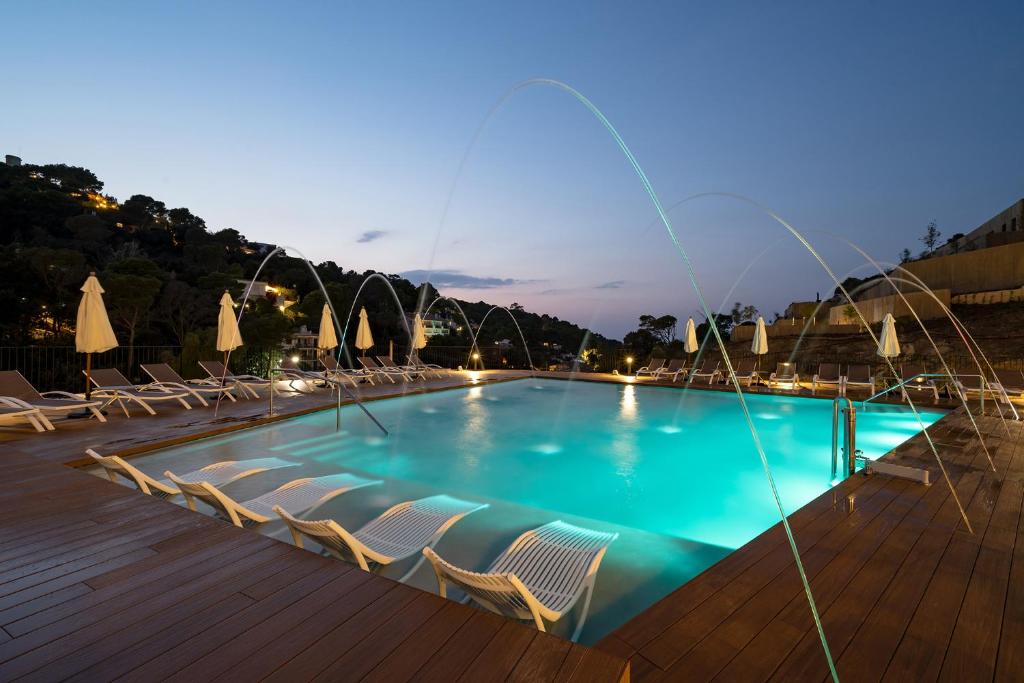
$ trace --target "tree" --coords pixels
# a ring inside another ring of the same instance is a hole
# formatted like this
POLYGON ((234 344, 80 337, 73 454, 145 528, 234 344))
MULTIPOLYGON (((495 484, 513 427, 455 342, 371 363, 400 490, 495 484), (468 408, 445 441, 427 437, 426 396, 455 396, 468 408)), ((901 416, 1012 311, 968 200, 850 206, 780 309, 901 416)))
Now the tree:
POLYGON ((103 285, 106 291, 105 299, 113 322, 119 325, 127 334, 127 344, 129 348, 128 363, 129 367, 133 367, 133 348, 138 331, 148 322, 150 313, 162 286, 162 272, 158 266, 150 260, 141 258, 132 258, 110 264, 104 274, 103 285))
POLYGON ((666 315, 658 317, 646 314, 639 317, 639 330, 646 331, 655 339, 657 343, 666 344, 675 339, 676 327, 678 321, 676 317, 670 315, 666 315))
POLYGON ((30 266, 42 283, 47 295, 48 304, 42 306, 49 314, 42 317, 50 326, 50 332, 54 335, 58 335, 64 327, 69 327, 75 315, 78 296, 77 288, 85 279, 87 273, 85 257, 76 251, 65 249, 51 249, 42 247, 26 251, 24 255, 30 266))
POLYGON ((912 260, 912 255, 910 250, 905 248, 900 254, 900 263, 906 263, 912 260))
POLYGON ((740 302, 735 302, 732 310, 729 316, 734 327, 745 322, 750 322, 755 321, 759 313, 757 308, 752 305, 744 305, 740 302))
POLYGON ((929 255, 933 252, 941 236, 941 232, 938 230, 936 222, 933 220, 928 224, 925 235, 920 240, 925 246, 929 255))
POLYGON ((213 322, 216 315, 215 296, 203 296, 203 292, 183 281, 173 278, 166 283, 161 294, 158 307, 161 313, 161 319, 165 321, 180 345, 184 347, 189 336, 197 329, 202 321, 213 322))

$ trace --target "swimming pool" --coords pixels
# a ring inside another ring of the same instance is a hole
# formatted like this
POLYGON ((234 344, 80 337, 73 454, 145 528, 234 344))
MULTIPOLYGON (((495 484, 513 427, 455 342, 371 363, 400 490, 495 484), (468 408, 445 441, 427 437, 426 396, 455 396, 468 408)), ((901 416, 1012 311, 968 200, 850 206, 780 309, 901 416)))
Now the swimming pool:
MULTIPOLYGON (((481 570, 520 531, 556 519, 620 533, 603 564, 584 641, 595 640, 778 521, 765 476, 734 393, 557 380, 527 379, 372 402, 369 409, 392 431, 387 438, 353 406, 342 408, 342 433, 335 432, 332 410, 167 449, 137 461, 145 471, 184 470, 218 460, 274 455, 303 462, 303 467, 263 474, 232 484, 229 493, 240 498, 256 495, 297 476, 346 470, 384 480, 386 484, 342 496, 320 509, 316 517, 335 516, 348 527, 357 526, 397 501, 438 493, 491 503, 491 509, 472 515, 456 525, 438 547, 439 554, 467 567, 481 570)), ((788 513, 829 489, 831 474, 831 400, 750 394, 747 399, 788 513)), ((874 406, 858 414, 857 447, 875 459, 920 431, 917 419, 904 407, 874 406)), ((412 582, 427 589, 436 588, 429 566, 422 568, 412 582)), ((931 424, 943 414, 922 411, 924 424, 931 424)))

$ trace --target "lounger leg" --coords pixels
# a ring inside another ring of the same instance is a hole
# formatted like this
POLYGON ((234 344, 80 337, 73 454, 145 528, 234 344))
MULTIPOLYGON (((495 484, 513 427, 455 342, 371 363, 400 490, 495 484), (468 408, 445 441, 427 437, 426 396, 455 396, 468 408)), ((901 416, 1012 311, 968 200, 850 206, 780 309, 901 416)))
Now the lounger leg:
POLYGON ((105 423, 107 421, 105 416, 103 415, 102 411, 94 406, 90 406, 89 410, 93 413, 93 416, 97 418, 101 423, 105 423))
POLYGON ((589 581, 588 584, 581 613, 575 630, 571 638, 572 642, 577 642, 582 631, 588 615, 594 586, 593 581, 589 581))
POLYGON ((426 556, 420 553, 420 557, 412 567, 411 569, 410 569, 398 579, 400 583, 405 583, 420 567, 426 559, 426 556))
POLYGON ((46 416, 46 415, 41 412, 37 415, 37 419, 44 427, 48 431, 55 431, 55 427, 52 423, 46 416))
POLYGON ((142 407, 151 415, 156 415, 155 410, 151 407, 144 401, 140 399, 132 397, 132 400, 142 407))

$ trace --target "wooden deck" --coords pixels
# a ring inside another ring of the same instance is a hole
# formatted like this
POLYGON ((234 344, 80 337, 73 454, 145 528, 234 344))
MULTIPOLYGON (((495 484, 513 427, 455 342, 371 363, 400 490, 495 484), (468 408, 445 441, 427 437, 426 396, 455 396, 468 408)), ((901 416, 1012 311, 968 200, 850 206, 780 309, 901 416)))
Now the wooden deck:
MULTIPOLYGON (((778 526, 761 535, 588 649, 229 525, 63 466, 78 460, 86 444, 107 452, 139 452, 172 438, 187 438, 257 424, 265 419, 265 403, 228 406, 217 419, 201 411, 162 411, 158 417, 112 418, 113 425, 63 423, 59 433, 6 440, 0 484, 0 680, 212 679, 337 680, 619 680, 824 681, 829 672, 785 538, 778 526)), ((993 472, 963 411, 945 418, 930 429, 975 530, 968 534, 921 435, 886 458, 932 470, 934 483, 930 488, 883 476, 855 476, 789 516, 841 680, 1022 680, 1024 671, 1024 542, 1018 544, 1024 500, 1024 427, 988 416, 978 421, 998 471, 993 472)), ((277 405, 292 413, 324 407, 323 397, 295 396, 277 405)), ((452 382, 432 384, 430 390, 455 386, 452 382)))
MULTIPOLYGON (((1024 427, 989 416, 978 421, 997 470, 993 472, 963 409, 930 428, 975 532, 969 533, 921 435, 886 457, 892 462, 931 469, 934 483, 929 487, 883 476, 856 475, 789 516, 841 681, 1018 681, 1024 679, 1024 473, 1024 427)), ((777 525, 713 566, 602 640, 597 647, 629 659, 634 681, 829 681, 826 659, 781 525, 777 525)))
MULTIPOLYGON (((210 416, 177 409, 156 418, 111 419, 114 424, 77 426, 4 444, 0 476, 0 670, 0 680, 276 680, 465 681, 494 680, 628 681, 628 664, 619 657, 572 643, 471 607, 465 606, 211 518, 56 463, 77 458, 83 444, 107 438, 139 448, 147 432, 170 433, 176 418, 181 428, 210 416)), ((238 407, 233 419, 249 414, 253 405, 238 407)), ((306 398, 292 405, 308 409, 306 398)))

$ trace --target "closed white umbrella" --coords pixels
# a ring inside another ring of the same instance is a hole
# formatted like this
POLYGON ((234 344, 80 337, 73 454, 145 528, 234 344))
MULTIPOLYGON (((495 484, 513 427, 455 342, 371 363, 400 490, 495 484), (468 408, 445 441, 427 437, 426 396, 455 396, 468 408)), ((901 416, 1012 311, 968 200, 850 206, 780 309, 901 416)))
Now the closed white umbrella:
POLYGON ((83 294, 77 313, 75 341, 77 351, 86 354, 86 399, 91 396, 91 355, 109 350, 119 345, 110 323, 102 298, 104 291, 94 273, 90 274, 81 288, 83 294))
POLYGON ((374 341, 371 332, 368 320, 368 315, 364 307, 361 307, 359 315, 359 324, 357 330, 355 344, 356 348, 365 351, 374 345, 374 341))
POLYGON ((217 350, 225 353, 225 359, 227 353, 242 345, 243 341, 238 326, 234 311, 234 302, 226 289, 220 301, 220 309, 218 320, 217 350))
POLYGON ((336 334, 330 307, 326 302, 323 307, 319 331, 317 341, 317 348, 324 351, 332 349, 338 346, 338 342, 336 334))
POLYGON ((886 315, 883 321, 882 330, 877 351, 877 355, 886 358, 893 358, 900 355, 901 350, 897 336, 894 318, 891 313, 886 315))
POLYGON ((422 349, 427 345, 427 341, 424 323, 420 315, 416 314, 414 318, 413 341, 413 347, 416 349, 422 349))
POLYGON ((756 322, 755 332, 752 341, 751 350, 753 354, 760 356, 768 353, 768 346, 766 329, 763 317, 759 316, 756 322))
POLYGON ((687 354, 691 354, 697 351, 698 347, 694 322, 692 317, 688 319, 685 330, 684 339, 684 350, 687 354))

